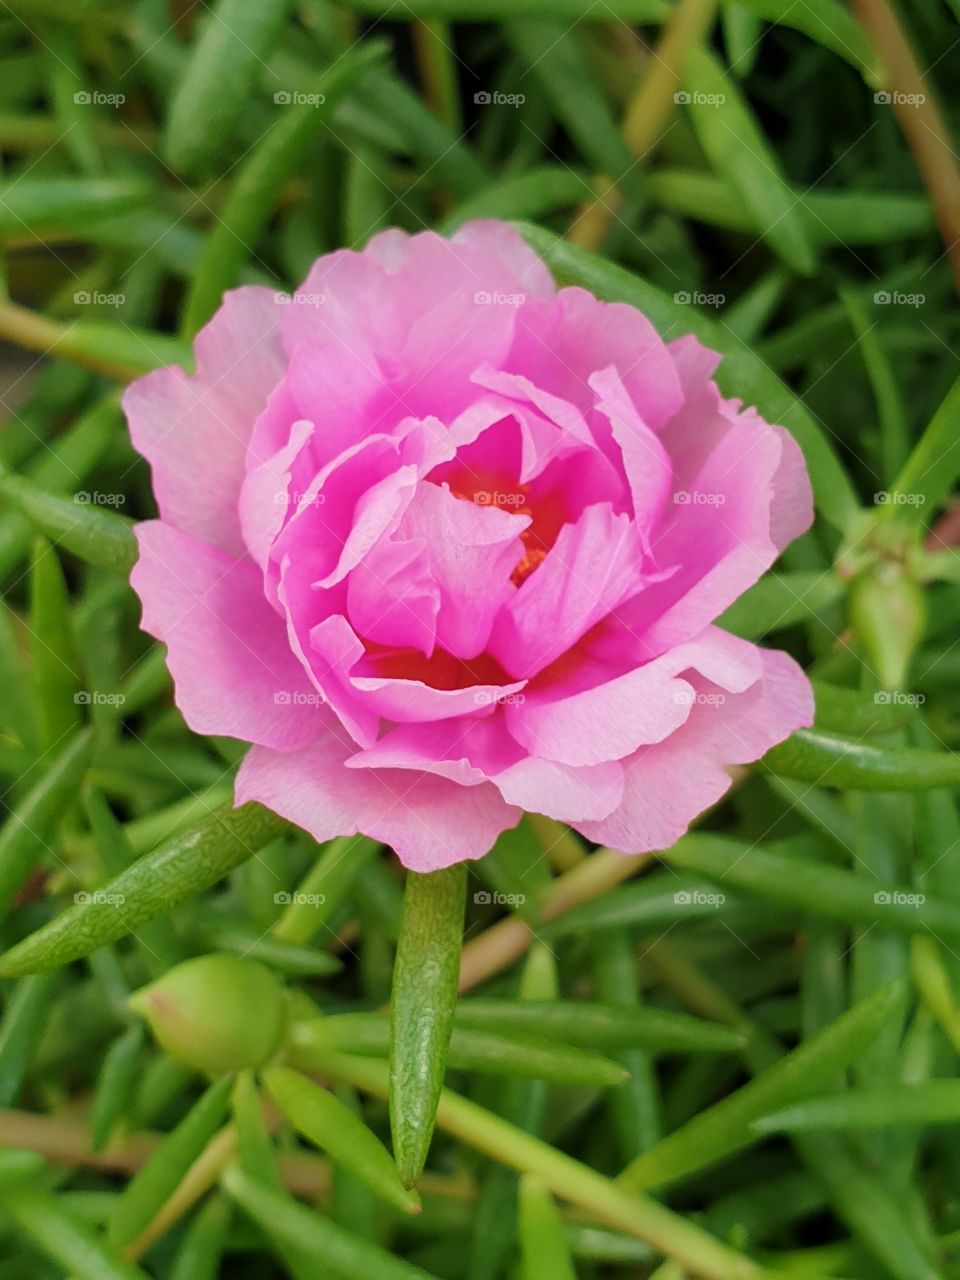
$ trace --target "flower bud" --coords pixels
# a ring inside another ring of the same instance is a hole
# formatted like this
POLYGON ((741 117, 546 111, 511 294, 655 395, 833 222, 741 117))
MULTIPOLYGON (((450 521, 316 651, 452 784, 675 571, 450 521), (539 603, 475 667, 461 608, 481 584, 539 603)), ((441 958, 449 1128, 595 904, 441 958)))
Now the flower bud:
POLYGON ((923 634, 926 620, 925 599, 922 588, 902 571, 898 564, 881 562, 862 573, 852 582, 849 599, 851 622, 868 660, 885 690, 902 689, 906 682, 911 660, 923 634))
POLYGON ((269 969, 258 962, 225 953, 216 953, 186 961, 129 997, 128 1005, 147 1021, 158 1044, 170 1054, 187 1065, 211 1076, 258 1066, 269 1060, 281 1044, 287 1020, 287 1003, 285 989, 269 969))

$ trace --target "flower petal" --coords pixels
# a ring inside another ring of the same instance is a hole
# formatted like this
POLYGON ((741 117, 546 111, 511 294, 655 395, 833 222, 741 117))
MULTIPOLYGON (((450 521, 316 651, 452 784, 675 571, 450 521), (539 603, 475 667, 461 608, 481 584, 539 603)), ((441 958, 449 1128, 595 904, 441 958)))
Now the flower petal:
POLYGON ((196 338, 197 374, 191 378, 179 367, 162 368, 139 379, 127 388, 122 399, 134 446, 151 463, 154 492, 162 518, 181 531, 232 554, 241 554, 244 548, 237 507, 253 425, 284 372, 279 312, 272 289, 246 287, 227 293, 221 308, 196 338))
MULTIPOLYGON (((743 693, 723 695, 724 700, 696 702, 686 723, 662 742, 641 748, 625 761, 624 800, 618 810, 599 822, 577 822, 573 825, 587 838, 630 854, 668 848, 685 833, 692 821, 726 792, 731 780, 724 766, 753 762, 795 730, 813 723, 813 700, 809 682, 797 664, 785 652, 760 650, 764 675, 743 693)), ((705 699, 709 686, 698 684, 705 699)))
POLYGON ((486 854, 500 833, 518 822, 522 811, 507 804, 495 787, 488 783, 466 787, 434 774, 403 769, 349 769, 344 766, 354 748, 343 729, 330 719, 325 732, 310 746, 300 751, 280 752, 254 746, 242 762, 236 781, 236 804, 256 800, 308 831, 319 841, 361 832, 392 847, 406 867, 423 873, 486 854))
POLYGON ((229 736, 285 750, 310 743, 320 728, 317 694, 288 644, 283 622, 263 596, 261 575, 249 561, 238 560, 187 535, 160 520, 136 525, 140 555, 130 580, 143 605, 142 628, 168 646, 168 665, 174 679, 177 705, 194 732, 229 736))

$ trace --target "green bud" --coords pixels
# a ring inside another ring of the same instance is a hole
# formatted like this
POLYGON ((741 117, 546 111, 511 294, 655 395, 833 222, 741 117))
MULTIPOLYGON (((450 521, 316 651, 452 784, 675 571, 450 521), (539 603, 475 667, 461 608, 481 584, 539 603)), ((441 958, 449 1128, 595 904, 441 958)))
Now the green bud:
POLYGON ((221 952, 187 960, 129 997, 128 1005, 147 1021, 158 1044, 176 1059, 212 1077, 247 1068, 260 1066, 273 1056, 282 1042, 287 1020, 286 991, 271 971, 261 963, 221 952))
POLYGON ((926 620, 925 596, 922 588, 905 573, 899 563, 881 561, 856 577, 851 585, 849 598, 850 620, 867 658, 884 690, 902 690, 906 683, 911 660, 924 632, 926 620))

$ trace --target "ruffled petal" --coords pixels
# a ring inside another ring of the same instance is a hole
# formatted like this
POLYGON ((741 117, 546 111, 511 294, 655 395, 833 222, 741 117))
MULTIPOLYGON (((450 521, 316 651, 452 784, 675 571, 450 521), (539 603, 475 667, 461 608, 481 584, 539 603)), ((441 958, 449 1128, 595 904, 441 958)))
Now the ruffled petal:
POLYGON ((578 822, 573 825, 589 839, 630 854, 669 848, 685 833, 692 821, 726 792, 732 780, 724 767, 752 762, 797 729, 813 723, 813 700, 810 684, 800 667, 785 652, 760 650, 763 676, 741 694, 726 694, 698 681, 699 698, 685 723, 662 742, 641 748, 625 761, 624 801, 614 813, 599 822, 578 822))
POLYGON ((174 679, 176 702, 194 732, 229 736, 285 750, 308 744, 320 729, 320 698, 288 644, 283 622, 263 596, 261 576, 253 565, 200 542, 159 520, 136 525, 140 555, 131 575, 131 584, 143 603, 142 628, 168 647, 167 662, 174 679))
POLYGON ((139 379, 127 388, 122 399, 134 446, 151 463, 154 492, 162 519, 178 529, 235 556, 245 550, 237 507, 253 425, 285 371, 275 292, 262 287, 245 287, 226 294, 222 307, 195 340, 197 374, 191 378, 179 367, 162 368, 139 379))
POLYGON ((304 829, 321 842, 339 835, 365 834, 391 846, 408 869, 423 872, 435 870, 465 859, 481 857, 489 851, 499 834, 519 821, 522 811, 507 804, 491 783, 466 787, 435 774, 404 769, 350 769, 345 766, 354 746, 340 726, 331 720, 323 734, 310 746, 300 751, 282 752, 254 746, 241 764, 236 781, 236 804, 256 800, 304 829))

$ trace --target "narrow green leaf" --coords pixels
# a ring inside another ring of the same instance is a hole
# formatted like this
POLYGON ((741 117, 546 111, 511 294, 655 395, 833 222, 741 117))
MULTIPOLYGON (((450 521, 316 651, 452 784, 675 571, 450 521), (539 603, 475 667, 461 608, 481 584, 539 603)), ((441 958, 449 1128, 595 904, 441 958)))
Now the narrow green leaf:
POLYGON ((148 1280, 147 1274, 137 1266, 126 1261, 95 1232, 64 1208, 58 1198, 43 1192, 23 1187, 11 1187, 4 1190, 3 1212, 11 1217, 17 1230, 27 1236, 31 1244, 81 1280, 148 1280))
POLYGON ((376 841, 360 835, 335 838, 322 848, 313 867, 293 893, 280 892, 275 899, 286 907, 271 931, 273 937, 287 943, 305 945, 325 926, 348 897, 355 884, 382 846, 376 841))
POLYGON ((0 835, 0 920, 8 914, 14 897, 24 883, 32 869, 46 853, 66 807, 77 792, 91 760, 93 741, 90 731, 82 731, 71 739, 56 753, 51 764, 7 818, 0 835))
POLYGON ((223 1123, 227 1114, 233 1082, 231 1077, 225 1076, 209 1087, 177 1125, 164 1139, 129 1183, 117 1203, 109 1224, 109 1238, 114 1245, 122 1246, 136 1240, 176 1189, 191 1166, 223 1123))
MULTIPOLYGON (((681 1259, 694 1274, 712 1280, 769 1280, 769 1271, 716 1240, 687 1219, 668 1210, 652 1198, 622 1188, 615 1182, 507 1121, 448 1089, 443 1089, 438 1119, 442 1129, 502 1164, 537 1176, 557 1197, 587 1209, 598 1220, 651 1243, 658 1251, 681 1259)), ((375 1060, 332 1054, 324 1065, 331 1075, 383 1098, 389 1091, 389 1072, 385 1065, 375 1060)))
POLYGON ((99 505, 92 505, 91 494, 81 491, 71 499, 45 491, 21 476, 0 474, 0 494, 27 517, 38 530, 59 545, 89 563, 108 570, 128 574, 137 558, 137 545, 132 530, 132 521, 99 505))
POLYGON ((287 942, 268 935, 262 935, 259 930, 240 920, 221 918, 205 913, 185 922, 184 927, 189 937, 204 945, 204 949, 228 951, 253 960, 258 960, 280 973, 303 977, 321 977, 341 972, 343 963, 334 955, 310 946, 287 942))
POLYGON ((540 1180, 531 1175, 525 1175, 520 1182, 519 1209, 519 1230, 522 1265, 522 1280, 577 1280, 569 1245, 564 1232, 564 1226, 552 1197, 540 1180))
MULTIPOLYGON (((924 196, 876 191, 822 190, 818 188, 805 192, 792 189, 799 208, 806 214, 807 231, 814 243, 823 247, 886 244, 926 235, 935 226, 930 203, 924 196)), ((660 206, 669 211, 705 224, 744 233, 756 234, 760 230, 756 216, 730 182, 701 170, 664 168, 649 174, 645 181, 645 189, 660 206)))
POLYGON ((46 1169, 46 1161, 40 1154, 31 1150, 12 1148, 4 1148, 0 1153, 0 1187, 5 1187, 19 1182, 31 1180, 46 1169))
MULTIPOLYGON (((501 22, 515 17, 517 12, 516 0, 417 0, 416 7, 396 8, 396 0, 346 0, 346 7, 371 16, 388 17, 392 21, 437 18, 453 21, 484 22, 501 22)), ((603 22, 645 23, 658 22, 669 16, 670 6, 663 0, 607 0, 602 10, 585 8, 581 0, 524 0, 523 13, 531 17, 554 18, 570 22, 603 22)))
POLYGON ((57 982, 57 976, 51 973, 23 978, 17 983, 5 1004, 0 1030, 0 1107, 7 1108, 14 1105, 30 1065, 36 1045, 48 1017, 50 1000, 57 982))
MULTIPOLYGON (((587 1087, 607 1087, 622 1084, 627 1074, 619 1064, 599 1055, 564 1046, 550 1040, 516 1032, 508 1036, 458 1026, 454 1023, 446 1063, 454 1069, 545 1080, 587 1087)), ((379 1014, 347 1013, 295 1024, 292 1035, 297 1064, 309 1067, 311 1049, 320 1053, 335 1051, 386 1056, 389 1051, 389 1026, 386 1018, 379 1014)))
MULTIPOLYGON (((117 878, 136 861, 136 855, 122 826, 101 794, 89 787, 84 796, 85 807, 100 859, 109 878, 117 878)), ((158 977, 185 958, 184 948, 169 919, 162 914, 137 926, 135 942, 147 972, 153 977, 158 977)))
POLYGON ((836 574, 812 572, 768 573, 733 603, 718 619, 718 625, 747 639, 754 639, 820 615, 833 603, 843 597, 844 585, 836 574))
MULTIPOLYGON (((259 805, 250 803, 235 809, 228 804, 188 830, 178 833, 95 893, 88 896, 0 956, 0 974, 8 976, 40 971, 66 964, 138 928, 181 901, 204 891, 286 828, 284 821, 259 805)), ((3 837, 0 837, 0 874, 3 866, 3 837)))
POLYGON ((277 1105, 296 1130, 330 1155, 333 1160, 347 1168, 390 1204, 407 1214, 419 1213, 420 1199, 416 1192, 405 1189, 400 1184, 395 1163, 387 1150, 363 1121, 329 1091, 314 1083, 299 1072, 286 1067, 279 1066, 264 1070, 262 1076, 267 1088, 277 1105))
POLYGON ((663 856, 672 866, 702 874, 720 886, 731 885, 737 889, 798 910, 851 923, 878 924, 891 931, 913 933, 932 932, 960 938, 960 903, 874 878, 863 877, 815 858, 781 855, 758 845, 716 834, 696 833, 685 836, 663 856))
POLYGON ((773 774, 826 786, 859 790, 923 790, 934 787, 960 785, 960 753, 912 748, 885 748, 865 744, 832 734, 809 730, 798 730, 784 743, 767 753, 762 760, 762 767, 773 774))
POLYGON ((558 18, 514 18, 506 24, 505 33, 508 41, 523 59, 531 73, 538 78, 556 113, 586 160, 609 179, 616 181, 631 168, 632 159, 578 41, 576 34, 569 24, 558 18))
POLYGON ((443 233, 450 233, 468 220, 483 218, 515 219, 520 218, 538 219, 593 197, 594 190, 590 180, 584 175, 565 166, 545 165, 532 167, 521 174, 513 175, 492 182, 481 191, 457 205, 442 224, 443 233))
POLYGON ((625 927, 652 934, 668 929, 678 923, 715 918, 720 905, 728 909, 742 905, 750 900, 728 895, 722 904, 711 880, 670 874, 648 874, 635 882, 611 890, 592 901, 582 903, 554 920, 545 923, 537 930, 544 940, 552 943, 561 938, 592 935, 595 931, 603 933, 625 927))
POLYGON ((289 0, 262 0, 252 5, 242 0, 220 0, 208 10, 199 38, 193 45, 168 113, 164 144, 165 158, 174 169, 192 176, 207 172, 227 151, 237 121, 262 70, 291 5, 289 0))
POLYGON ((442 1090, 457 994, 467 878, 466 865, 462 862, 445 869, 428 873, 408 872, 391 996, 390 1065, 390 1112, 394 1151, 401 1180, 405 1187, 413 1186, 423 1169, 433 1132, 439 1095, 442 1090))
POLYGON ((35 542, 30 575, 30 646, 33 663, 33 676, 38 702, 43 746, 49 749, 59 745, 64 736, 78 729, 82 721, 79 667, 69 595, 61 564, 54 548, 43 538, 35 542))
POLYGON ((713 55, 704 49, 696 48, 689 52, 685 64, 683 82, 690 99, 688 109, 698 138, 714 169, 729 180, 759 222, 760 234, 786 263, 802 274, 811 275, 816 265, 816 259, 804 216, 780 171, 779 160, 759 128, 740 90, 713 55))
POLYGON ((905 461, 909 445, 909 434, 905 407, 893 363, 881 339, 881 332, 870 318, 865 300, 853 290, 842 289, 840 296, 849 317, 857 339, 857 348, 863 360, 870 381, 877 410, 880 432, 880 458, 884 482, 890 482, 900 471, 905 461))
POLYGON ((890 1088, 850 1089, 838 1094, 826 1095, 763 1115, 752 1123, 758 1133, 879 1129, 960 1123, 960 1080, 942 1079, 915 1084, 902 1083, 890 1088))
POLYGON ((759 1116, 817 1094, 843 1070, 863 1054, 904 1000, 904 987, 896 983, 868 997, 737 1090, 669 1134, 659 1144, 633 1161, 617 1181, 633 1189, 663 1186, 709 1166, 758 1140, 752 1125, 759 1116))
POLYGON ((895 512, 899 521, 932 521, 936 509, 951 491, 960 473, 960 376, 949 390, 894 482, 890 496, 891 500, 882 507, 883 518, 892 518, 895 512), (899 494, 908 500, 896 501, 899 494))
POLYGON ((665 1052, 724 1052, 742 1049, 743 1037, 731 1028, 685 1014, 655 1009, 649 1005, 634 1010, 620 1006, 568 1001, 514 1001, 483 997, 460 1001, 455 1018, 459 1026, 496 1033, 525 1033, 595 1050, 613 1050, 638 1047, 665 1052))
POLYGON ((221 1274, 221 1262, 227 1246, 231 1214, 230 1207, 221 1195, 213 1195, 206 1200, 195 1213, 184 1234, 171 1267, 168 1280, 216 1280, 221 1274))
POLYGON ((5 602, 0 602, 0 683, 4 690, 3 704, 0 708, 0 723, 6 731, 15 734, 20 744, 35 754, 38 744, 37 714, 23 653, 20 648, 15 627, 15 615, 5 602))
POLYGON ((854 738, 875 734, 885 734, 904 727, 917 717, 919 701, 908 696, 903 697, 883 691, 872 694, 815 679, 812 681, 816 703, 816 728, 854 738))
POLYGON ((6 184, 0 192, 0 236, 17 236, 27 232, 40 232, 58 229, 82 233, 84 227, 97 219, 113 216, 120 212, 141 207, 152 198, 152 188, 137 178, 76 178, 62 175, 56 178, 24 177, 6 184))
MULTIPOLYGON (((383 60, 384 48, 379 42, 361 44, 325 71, 304 95, 307 101, 292 103, 288 92, 273 107, 280 117, 239 166, 226 202, 206 240, 197 270, 193 275, 185 307, 183 331, 191 338, 213 314, 220 302, 223 291, 236 283, 236 277, 275 211, 276 200, 283 183, 296 172, 309 143, 316 137, 317 130, 345 93, 352 91, 370 68, 383 60)), ((206 140, 207 130, 202 116, 189 121, 197 141, 206 140)), ((245 0, 222 0, 222 3, 245 6, 245 0)), ((285 296, 278 294, 278 303, 285 302, 285 296)), ((276 0, 266 6, 276 8, 276 0)))
MULTIPOLYGON (((90 1122, 91 1141, 95 1151, 105 1146, 118 1122, 130 1114, 138 1082, 142 1051, 145 1041, 143 1027, 137 1023, 118 1036, 106 1053, 99 1075, 91 1111, 90 1122)), ((37 975, 33 981, 46 975, 37 975)))
POLYGON ((852 13, 837 0, 806 0, 798 5, 788 0, 736 0, 739 4, 756 16, 801 32, 857 69, 872 87, 878 84, 881 71, 879 58, 863 27, 852 13))
POLYGON ((324 1268, 332 1280, 357 1280, 361 1277, 375 1277, 379 1280, 435 1280, 427 1272, 344 1230, 327 1218, 298 1204, 288 1196, 248 1176, 235 1166, 230 1166, 221 1178, 224 1189, 267 1233, 283 1240, 299 1253, 322 1259, 324 1268))
POLYGON ((725 355, 715 377, 724 394, 736 396, 756 405, 769 421, 783 424, 793 433, 804 452, 821 516, 842 531, 859 512, 859 499, 824 428, 760 358, 720 324, 617 265, 566 242, 552 232, 532 224, 518 223, 518 230, 562 281, 579 285, 604 299, 628 302, 642 311, 668 340, 692 331, 702 342, 725 355))
MULTIPOLYGON (((266 1128, 260 1094, 250 1071, 244 1071, 238 1075, 232 1098, 232 1104, 237 1140, 238 1163, 243 1173, 259 1183, 282 1195, 286 1195, 273 1142, 266 1128)), ((312 1280, 314 1269, 314 1258, 299 1250, 282 1236, 268 1228, 268 1234, 294 1280, 312 1280)))

